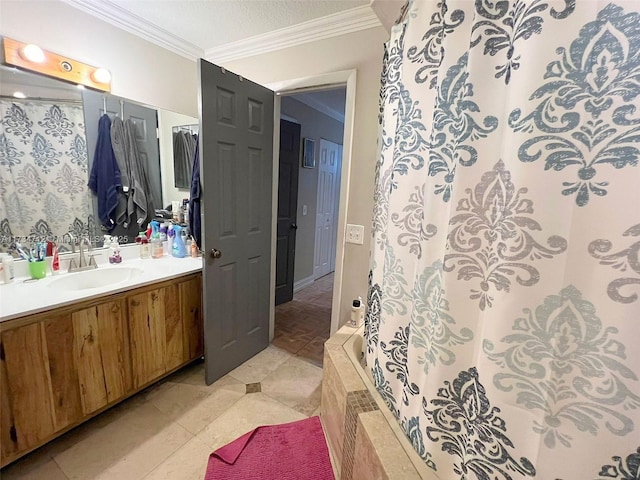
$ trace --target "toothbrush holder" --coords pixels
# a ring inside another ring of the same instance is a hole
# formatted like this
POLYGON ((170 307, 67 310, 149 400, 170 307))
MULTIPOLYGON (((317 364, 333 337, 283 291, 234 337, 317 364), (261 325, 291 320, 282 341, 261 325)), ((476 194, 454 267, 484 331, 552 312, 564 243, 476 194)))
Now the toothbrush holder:
POLYGON ((39 261, 29 262, 28 267, 29 265, 29 272, 32 279, 40 279, 45 278, 46 274, 47 262, 43 260, 39 261))

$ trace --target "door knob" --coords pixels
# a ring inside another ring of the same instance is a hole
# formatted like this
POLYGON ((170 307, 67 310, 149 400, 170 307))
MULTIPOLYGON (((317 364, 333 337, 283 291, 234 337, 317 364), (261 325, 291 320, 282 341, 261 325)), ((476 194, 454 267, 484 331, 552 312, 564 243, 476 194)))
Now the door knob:
POLYGON ((297 224, 293 223, 295 224, 291 224, 290 228, 294 230, 297 230, 298 228, 297 224))
POLYGON ((214 248, 212 249, 211 250, 209 256, 214 259, 217 259, 221 257, 222 256, 222 252, 221 251, 214 248))

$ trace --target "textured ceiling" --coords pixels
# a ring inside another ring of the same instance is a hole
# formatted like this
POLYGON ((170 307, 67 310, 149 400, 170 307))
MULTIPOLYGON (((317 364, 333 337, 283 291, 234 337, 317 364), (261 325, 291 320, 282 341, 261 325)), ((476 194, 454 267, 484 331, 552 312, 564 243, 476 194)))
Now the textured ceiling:
POLYGON ((225 44, 347 10, 369 4, 369 0, 110 0, 116 5, 205 50, 225 44))

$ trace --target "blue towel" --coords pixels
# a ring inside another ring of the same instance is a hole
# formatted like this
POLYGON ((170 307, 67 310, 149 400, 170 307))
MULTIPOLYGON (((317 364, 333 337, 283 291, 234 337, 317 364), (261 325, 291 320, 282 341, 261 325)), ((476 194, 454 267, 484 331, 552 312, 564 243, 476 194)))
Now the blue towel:
POLYGON ((189 224, 192 236, 198 247, 200 250, 202 248, 201 237, 201 225, 200 198, 201 192, 199 158, 199 145, 198 136, 194 135, 196 141, 190 189, 189 218, 189 224))
POLYGON ((88 186, 98 196, 98 215, 102 224, 110 232, 115 226, 115 211, 118 204, 118 188, 122 188, 121 176, 112 147, 110 131, 111 121, 109 117, 105 114, 100 118, 98 128, 98 136, 94 158, 88 186))

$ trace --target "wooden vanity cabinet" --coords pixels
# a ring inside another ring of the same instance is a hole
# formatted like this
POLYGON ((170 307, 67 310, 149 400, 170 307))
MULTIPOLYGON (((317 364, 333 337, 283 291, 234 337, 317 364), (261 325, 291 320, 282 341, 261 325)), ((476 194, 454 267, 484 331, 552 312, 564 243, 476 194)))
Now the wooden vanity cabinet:
POLYGON ((197 273, 145 287, 5 322, 0 325, 0 467, 5 465, 189 362, 202 356, 203 332, 201 301, 201 274, 197 273))

